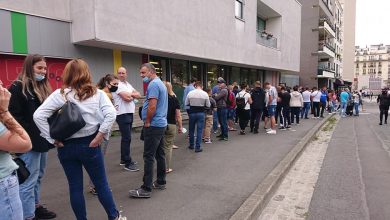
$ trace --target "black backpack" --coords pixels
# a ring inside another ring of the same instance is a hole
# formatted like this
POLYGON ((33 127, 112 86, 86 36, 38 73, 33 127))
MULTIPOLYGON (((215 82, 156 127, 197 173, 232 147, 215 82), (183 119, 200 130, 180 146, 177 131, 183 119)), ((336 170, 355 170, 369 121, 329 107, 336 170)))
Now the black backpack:
POLYGON ((246 91, 242 97, 238 94, 238 97, 236 97, 236 103, 237 109, 245 109, 245 107, 247 103, 245 100, 245 94, 247 94, 246 91))

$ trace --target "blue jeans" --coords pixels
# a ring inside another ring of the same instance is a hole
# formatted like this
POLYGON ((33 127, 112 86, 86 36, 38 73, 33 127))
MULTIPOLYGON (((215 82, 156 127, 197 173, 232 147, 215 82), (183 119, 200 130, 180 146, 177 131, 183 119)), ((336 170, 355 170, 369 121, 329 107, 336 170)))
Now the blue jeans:
POLYGON ((218 130, 218 115, 217 111, 214 111, 213 114, 213 130, 214 132, 218 130))
POLYGON ((204 127, 205 117, 205 113, 203 112, 198 112, 196 113, 190 113, 189 116, 189 135, 190 147, 194 147, 194 143, 195 145, 195 149, 199 150, 200 148, 201 150, 202 132, 204 127), (196 137, 196 145, 194 142, 195 125, 196 127, 196 132, 197 130, 196 137))
POLYGON ((16 175, 17 174, 12 174, 0 179, 0 220, 22 220, 23 218, 23 210, 21 201, 19 195, 19 186, 18 179, 16 175))
POLYGON ((133 115, 132 113, 128 113, 126 114, 118 115, 116 119, 117 124, 118 122, 119 129, 121 133, 121 161, 125 162, 126 166, 127 165, 132 163, 132 159, 130 154, 131 152, 131 147, 130 149, 131 141, 131 132, 133 120, 133 115))
POLYGON ((347 103, 345 102, 341 102, 340 106, 341 104, 341 109, 340 114, 341 116, 345 116, 346 114, 347 103))
POLYGON ((83 187, 83 167, 84 167, 93 183, 98 193, 98 197, 106 212, 109 219, 114 219, 119 216, 115 205, 112 194, 109 187, 106 176, 102 152, 100 147, 88 147, 95 135, 91 136, 70 139, 64 142, 64 147, 58 149, 58 157, 63 168, 68 181, 71 206, 75 215, 77 220, 86 220, 87 218, 83 187))
POLYGON ((355 113, 355 115, 359 115, 359 103, 354 103, 355 113))
POLYGON ((218 120, 221 126, 221 133, 223 137, 228 137, 228 132, 227 119, 228 109, 226 108, 218 108, 217 111, 218 116, 218 120))
POLYGON ((36 204, 39 204, 40 200, 40 192, 41 180, 44 174, 46 166, 47 156, 47 152, 40 153, 42 152, 29 151, 29 152, 23 154, 19 156, 26 164, 27 169, 30 171, 30 175, 24 183, 19 186, 20 198, 22 202, 23 210, 23 214, 24 218, 31 218, 35 217, 35 212, 36 204))
POLYGON ((304 115, 306 119, 307 117, 308 119, 308 113, 310 109, 310 104, 312 103, 308 102, 304 102, 304 105, 301 111, 301 117, 302 119, 304 115))

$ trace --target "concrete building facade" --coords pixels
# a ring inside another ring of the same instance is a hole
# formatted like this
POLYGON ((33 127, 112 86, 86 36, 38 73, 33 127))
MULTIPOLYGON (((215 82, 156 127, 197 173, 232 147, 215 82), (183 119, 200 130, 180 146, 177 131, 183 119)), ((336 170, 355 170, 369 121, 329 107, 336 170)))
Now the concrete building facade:
POLYGON ((372 45, 368 47, 362 48, 356 45, 355 60, 355 72, 354 77, 355 79, 353 87, 356 90, 370 90, 376 93, 383 88, 390 86, 389 74, 390 64, 389 60, 390 58, 390 45, 378 44, 380 45, 372 45))
POLYGON ((172 82, 179 98, 192 76, 202 81, 206 87, 212 87, 219 76, 225 77, 229 82, 246 82, 250 84, 257 80, 279 84, 282 74, 296 74, 299 70, 300 62, 301 4, 295 0, 280 1, 264 0, 249 1, 241 0, 230 1, 214 0, 188 1, 174 0, 168 3, 164 1, 128 1, 122 0, 111 2, 100 0, 27 0, 6 0, 0 2, 0 39, 6 39, 0 42, 0 63, 14 63, 5 69, 0 67, 0 79, 8 83, 15 77, 25 54, 39 53, 52 59, 48 59, 52 86, 58 88, 64 64, 69 58, 82 57, 89 63, 96 80, 105 74, 114 72, 121 65, 125 66, 130 74, 129 80, 138 90, 142 90, 144 85, 138 76, 138 66, 144 62, 154 63, 161 78, 172 82))

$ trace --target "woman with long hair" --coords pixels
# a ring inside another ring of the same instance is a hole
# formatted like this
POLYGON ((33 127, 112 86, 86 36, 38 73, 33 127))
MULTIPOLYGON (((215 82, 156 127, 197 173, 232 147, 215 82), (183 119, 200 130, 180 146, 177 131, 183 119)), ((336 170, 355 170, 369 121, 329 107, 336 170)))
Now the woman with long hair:
POLYGON ((164 147, 166 162, 166 172, 169 173, 173 171, 172 166, 171 160, 172 156, 172 150, 174 143, 176 135, 176 132, 181 133, 182 133, 182 119, 180 109, 180 104, 178 99, 173 91, 172 84, 169 82, 164 81, 164 83, 167 89, 168 97, 168 103, 167 120, 168 124, 167 128, 165 132, 164 141, 164 147), (178 124, 178 127, 175 125, 178 124))
POLYGON ((26 181, 20 185, 20 197, 22 202, 24 219, 51 219, 56 217, 56 214, 42 206, 40 200, 40 192, 41 180, 45 172, 47 157, 47 153, 51 146, 44 138, 40 136, 40 132, 33 120, 33 115, 36 110, 47 98, 51 92, 51 88, 47 76, 47 65, 44 57, 35 53, 34 55, 29 55, 25 58, 21 72, 15 82, 10 86, 9 90, 12 95, 10 99, 9 111, 28 133, 32 142, 32 150, 19 156, 26 164, 26 166, 30 172, 30 175, 26 181))
POLYGON ((23 219, 23 209, 19 194, 19 184, 16 172, 18 168, 17 164, 13 161, 9 152, 22 153, 29 151, 32 146, 30 138, 27 133, 23 128, 8 111, 9 103, 11 95, 9 91, 1 86, 2 84, 0 80, 0 205, 0 220, 6 220, 10 219, 21 220, 23 219))
POLYGON ((34 119, 36 123, 41 131, 43 137, 56 146, 58 151, 58 157, 63 168, 68 181, 71 206, 75 215, 77 220, 83 220, 87 219, 85 201, 83 193, 83 167, 85 168, 97 191, 99 200, 106 212, 109 220, 118 219, 122 220, 126 217, 121 217, 117 209, 111 192, 108 183, 105 171, 103 156, 100 146, 103 141, 105 136, 109 133, 116 117, 116 111, 109 99, 102 90, 98 90, 92 82, 92 76, 86 62, 80 59, 74 59, 66 64, 63 74, 63 87, 53 92, 34 114, 34 119), (51 138, 47 119, 58 109, 64 105, 66 99, 79 107, 80 112, 86 123, 85 126, 63 142, 51 138))

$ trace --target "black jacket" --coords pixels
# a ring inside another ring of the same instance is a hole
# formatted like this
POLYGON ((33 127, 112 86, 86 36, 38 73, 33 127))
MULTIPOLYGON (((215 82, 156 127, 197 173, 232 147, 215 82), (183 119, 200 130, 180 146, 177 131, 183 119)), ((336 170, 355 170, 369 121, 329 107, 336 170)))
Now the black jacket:
POLYGON ((380 105, 381 106, 389 106, 390 104, 390 97, 387 93, 385 94, 380 94, 377 99, 377 101, 380 105))
POLYGON ((37 108, 42 104, 36 96, 35 94, 33 95, 26 93, 27 97, 22 93, 22 85, 20 81, 16 81, 10 86, 9 90, 12 94, 10 99, 9 110, 13 116, 21 125, 27 132, 32 142, 32 150, 38 152, 47 152, 53 146, 42 137, 40 135, 40 131, 33 120, 33 115, 37 108))
POLYGON ((266 93, 265 92, 262 88, 258 87, 255 87, 251 92, 252 104, 250 106, 251 109, 262 110, 265 108, 265 97, 266 93))

